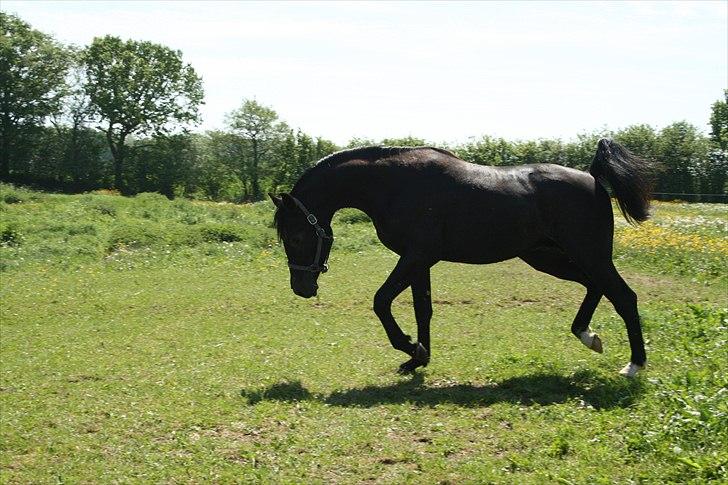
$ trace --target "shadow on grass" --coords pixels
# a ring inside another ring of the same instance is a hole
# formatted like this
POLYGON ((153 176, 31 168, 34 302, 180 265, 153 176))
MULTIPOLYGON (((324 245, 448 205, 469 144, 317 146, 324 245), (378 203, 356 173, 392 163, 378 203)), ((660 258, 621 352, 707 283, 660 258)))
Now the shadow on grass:
POLYGON ((607 378, 589 371, 581 371, 568 377, 554 373, 543 373, 514 377, 496 383, 480 385, 467 384, 427 385, 421 372, 414 374, 410 379, 383 386, 370 386, 334 392, 328 395, 311 393, 298 381, 276 383, 261 390, 248 391, 244 389, 240 393, 251 404, 266 401, 296 402, 301 401, 318 401, 329 405, 345 407, 371 407, 384 404, 408 404, 426 407, 446 403, 469 407, 486 407, 496 403, 513 403, 523 405, 547 405, 561 403, 578 398, 597 409, 631 406, 645 388, 640 379, 629 380, 621 377, 607 378))

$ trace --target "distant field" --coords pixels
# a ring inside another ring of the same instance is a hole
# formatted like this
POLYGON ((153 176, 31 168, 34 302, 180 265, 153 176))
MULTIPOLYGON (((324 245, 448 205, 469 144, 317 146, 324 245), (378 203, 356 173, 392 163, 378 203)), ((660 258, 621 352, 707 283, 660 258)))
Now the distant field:
MULTIPOLYGON (((394 374, 404 355, 391 349, 371 307, 372 295, 394 265, 396 257, 381 246, 365 216, 355 211, 341 211, 333 227, 337 240, 318 298, 303 301, 290 292, 284 255, 269 224, 273 213, 269 203, 242 206, 165 199, 152 193, 128 198, 99 194, 53 196, 0 185, 0 483, 216 482, 335 483, 652 483, 728 481, 728 205, 659 203, 652 221, 636 229, 618 222, 615 263, 639 295, 650 369, 635 381, 616 375, 630 354, 623 324, 607 301, 601 303, 592 325, 605 341, 603 356, 587 351, 568 331, 584 292, 579 286, 538 273, 516 260, 484 267, 438 263, 433 272, 433 362, 411 378, 394 374)), ((395 302, 395 316, 414 335, 410 293, 395 302)))

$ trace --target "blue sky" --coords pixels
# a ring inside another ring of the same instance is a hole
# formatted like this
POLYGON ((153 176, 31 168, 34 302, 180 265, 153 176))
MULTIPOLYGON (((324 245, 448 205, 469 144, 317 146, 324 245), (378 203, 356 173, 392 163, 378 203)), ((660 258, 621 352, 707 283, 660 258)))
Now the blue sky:
POLYGON ((104 34, 161 43, 180 50, 203 78, 206 96, 201 129, 223 128, 225 114, 240 105, 243 98, 253 98, 272 107, 292 126, 343 144, 353 136, 375 138, 415 135, 436 142, 459 142, 485 134, 524 139, 548 137, 570 138, 580 132, 606 127, 617 128, 645 122, 659 128, 673 121, 686 120, 707 131, 710 106, 728 85, 728 2, 474 2, 470 3, 406 2, 149 2, 2 1, 2 10, 14 13, 63 42, 83 45, 104 34))

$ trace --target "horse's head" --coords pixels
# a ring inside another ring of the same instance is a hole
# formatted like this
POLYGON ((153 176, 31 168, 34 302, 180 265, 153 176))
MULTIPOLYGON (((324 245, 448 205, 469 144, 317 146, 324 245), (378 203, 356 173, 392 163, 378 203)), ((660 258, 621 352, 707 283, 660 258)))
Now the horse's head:
POLYGON ((330 225, 323 221, 319 221, 299 200, 287 193, 283 193, 279 196, 269 194, 277 209, 274 217, 274 221, 280 239, 283 243, 287 255, 290 274, 291 287, 296 295, 306 298, 315 296, 318 288, 317 281, 320 274, 327 271, 327 260, 333 241, 332 231, 330 225))

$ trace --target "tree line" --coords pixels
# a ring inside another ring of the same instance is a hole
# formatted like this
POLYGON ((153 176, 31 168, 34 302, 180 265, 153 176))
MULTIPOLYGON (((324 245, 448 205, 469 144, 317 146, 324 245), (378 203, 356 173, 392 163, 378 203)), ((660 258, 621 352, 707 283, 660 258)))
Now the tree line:
MULTIPOLYGON (((76 192, 105 188, 125 193, 158 192, 170 197, 181 196, 219 200, 242 201, 262 200, 265 191, 289 189, 303 172, 321 158, 342 148, 369 145, 428 145, 428 141, 413 137, 379 140, 353 139, 344 147, 292 128, 273 109, 249 98, 227 114, 224 130, 196 133, 189 130, 200 121, 199 106, 205 101, 201 78, 191 65, 184 62, 180 51, 146 41, 123 40, 113 36, 97 37, 86 47, 65 46, 12 14, 0 13, 0 180, 34 185, 45 189, 76 192)), ((658 130, 648 125, 635 125, 614 132, 604 131, 579 134, 574 140, 547 139, 516 141, 486 136, 453 146, 440 145, 464 159, 478 164, 509 165, 532 163, 555 163, 582 169, 590 164, 598 138, 609 135, 641 156, 657 162, 661 168, 655 190, 669 194, 728 194, 728 90, 711 107, 710 134, 706 137, 699 128, 682 120, 658 130)))

